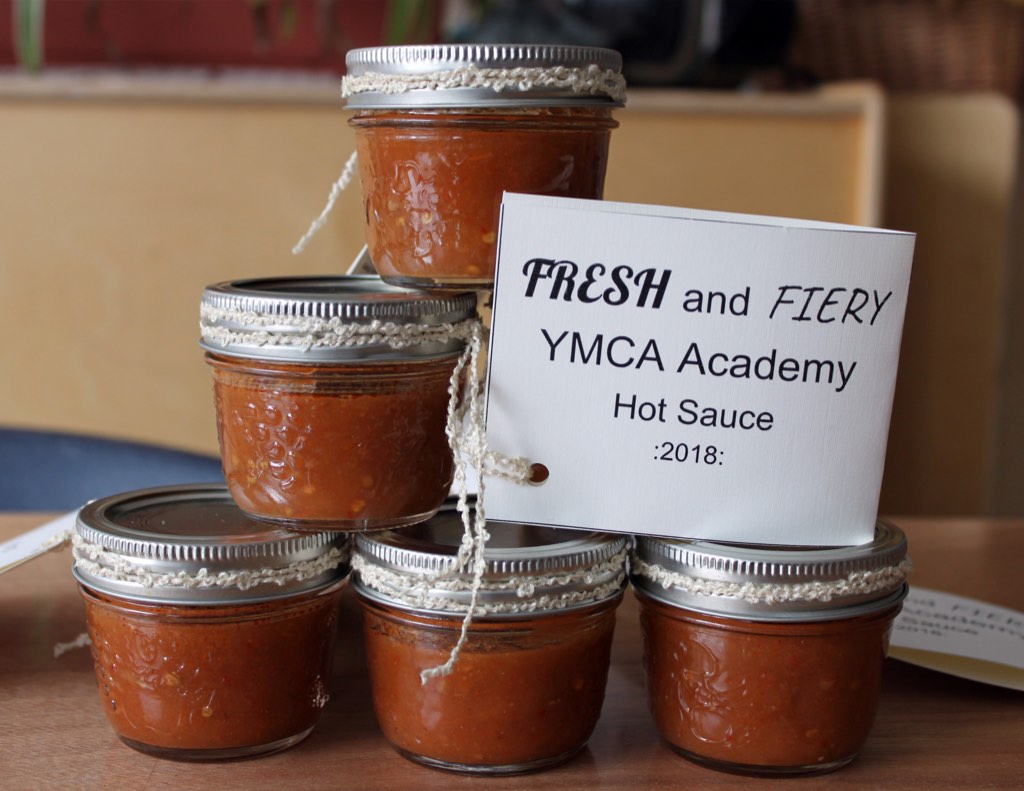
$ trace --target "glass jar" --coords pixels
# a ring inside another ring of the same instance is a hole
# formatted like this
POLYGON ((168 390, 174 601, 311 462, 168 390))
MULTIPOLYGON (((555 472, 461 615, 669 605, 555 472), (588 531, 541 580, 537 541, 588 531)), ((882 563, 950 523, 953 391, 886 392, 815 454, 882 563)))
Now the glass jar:
POLYGON ((429 522, 408 528, 358 536, 352 565, 358 572, 355 588, 363 605, 364 631, 373 699, 379 725, 388 741, 406 758, 436 768, 479 774, 513 774, 549 767, 568 760, 585 746, 598 720, 604 699, 615 619, 625 581, 625 537, 524 525, 492 525, 478 607, 449 674, 427 678, 420 675, 444 664, 457 643, 471 596, 472 572, 455 569, 455 557, 462 535, 462 523, 451 504, 429 522))
POLYGON ((328 699, 339 602, 348 571, 347 537, 337 533, 293 533, 256 524, 235 507, 223 485, 201 485, 141 490, 94 501, 80 510, 73 539, 74 571, 84 603, 100 697, 106 717, 121 741, 138 750, 164 758, 194 761, 241 758, 279 751, 297 743, 313 730, 328 699))
POLYGON ((617 126, 610 113, 624 101, 620 54, 611 50, 587 47, 536 45, 438 45, 357 49, 348 52, 343 89, 352 117, 365 208, 367 245, 377 270, 387 282, 422 287, 488 289, 493 285, 501 199, 503 191, 578 198, 602 199, 611 130, 617 126))
POLYGON ((240 509, 257 518, 318 530, 357 530, 390 527, 421 521, 434 514, 449 492, 453 474, 453 458, 446 432, 454 372, 475 317, 475 293, 439 295, 390 286, 375 277, 341 276, 238 281, 207 287, 202 298, 202 345, 213 371, 218 434, 226 483, 240 509))
POLYGON ((631 579, 639 599, 649 706, 660 734, 678 753, 697 762, 723 770, 759 775, 819 773, 837 769, 855 758, 867 738, 875 717, 891 628, 906 593, 905 573, 906 539, 896 527, 880 521, 873 543, 833 549, 765 548, 638 536, 631 560, 631 579))

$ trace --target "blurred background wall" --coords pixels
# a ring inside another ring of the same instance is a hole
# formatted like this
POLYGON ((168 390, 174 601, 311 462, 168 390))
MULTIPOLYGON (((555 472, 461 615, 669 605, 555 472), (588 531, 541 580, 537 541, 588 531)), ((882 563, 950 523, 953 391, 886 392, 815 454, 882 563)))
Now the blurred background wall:
POLYGON ((881 506, 886 513, 1024 513, 1024 286, 1018 174, 1023 8, 1011 0, 616 1, 478 2, 377 2, 373 0, 53 0, 0 3, 0 424, 66 429, 212 452, 217 447, 208 374, 197 344, 197 297, 206 283, 243 276, 343 271, 363 243, 358 185, 343 195, 326 227, 299 258, 290 249, 319 211, 353 144, 337 92, 345 51, 354 46, 436 40, 554 40, 615 46, 623 51, 632 92, 613 139, 606 198, 879 225, 918 233, 918 238, 881 506))

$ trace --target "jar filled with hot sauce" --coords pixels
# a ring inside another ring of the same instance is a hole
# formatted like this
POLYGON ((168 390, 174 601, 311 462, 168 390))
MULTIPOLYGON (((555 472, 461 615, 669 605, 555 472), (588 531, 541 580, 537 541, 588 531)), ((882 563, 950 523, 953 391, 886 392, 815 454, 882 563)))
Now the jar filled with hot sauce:
POLYGON ((195 761, 242 758, 279 751, 298 743, 313 730, 328 699, 341 593, 347 577, 349 550, 344 533, 295 533, 254 522, 237 508, 222 485, 199 485, 139 490, 94 501, 80 510, 73 539, 74 571, 84 603, 100 698, 106 717, 121 741, 138 750, 164 758, 195 761))
POLYGON ((387 282, 423 287, 488 289, 493 285, 500 205, 503 191, 566 197, 602 199, 611 130, 617 126, 611 111, 624 103, 625 85, 621 75, 621 56, 615 51, 590 47, 496 44, 377 47, 349 51, 342 91, 351 110, 365 208, 367 245, 376 269, 387 282))
POLYGON ((352 565, 358 571, 356 588, 363 607, 365 640, 374 705, 381 731, 400 754, 418 763, 459 772, 498 775, 542 769, 568 760, 585 746, 599 718, 605 692, 615 618, 625 582, 626 537, 514 524, 491 525, 476 607, 465 639, 447 674, 434 672, 448 661, 457 642, 472 598, 473 571, 457 569, 456 558, 464 528, 451 504, 430 521, 411 527, 357 536, 352 565))
POLYGON ((631 560, 631 580, 639 600, 650 711, 663 738, 681 755, 717 769, 759 775, 822 773, 836 769, 854 760, 867 738, 875 717, 891 628, 905 594, 906 539, 898 528, 880 521, 873 541, 865 545, 826 549, 766 548, 638 536, 631 560))
POLYGON ((376 529, 414 523, 432 516, 447 496, 453 477, 453 457, 446 431, 449 409, 459 385, 455 371, 476 322, 476 296, 472 293, 434 294, 385 284, 378 277, 338 276, 248 280, 212 285, 204 291, 201 307, 202 346, 213 369, 217 425, 223 468, 229 490, 241 509, 254 517, 301 528, 341 530, 376 529))

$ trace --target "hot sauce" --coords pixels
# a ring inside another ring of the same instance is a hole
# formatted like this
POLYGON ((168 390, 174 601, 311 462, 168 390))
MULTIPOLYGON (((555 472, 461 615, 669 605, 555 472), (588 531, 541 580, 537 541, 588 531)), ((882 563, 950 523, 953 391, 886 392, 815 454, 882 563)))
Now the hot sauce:
POLYGON ((100 697, 106 717, 121 740, 135 749, 165 757, 199 760, 239 757, 278 751, 299 742, 313 730, 329 697, 328 690, 341 584, 316 594, 291 601, 240 606, 199 608, 177 605, 149 605, 112 599, 82 587, 100 697))
POLYGON ((226 482, 240 508, 258 517, 297 523, 320 523, 330 528, 340 523, 353 529, 420 521, 435 512, 451 486, 453 461, 445 431, 453 357, 398 366, 363 364, 331 368, 262 363, 256 366, 209 354, 208 360, 215 369, 214 387, 218 433, 226 482))
POLYGON ((586 47, 495 44, 368 48, 349 51, 343 91, 353 115, 369 252, 381 276, 389 282, 431 288, 489 288, 493 282, 501 196, 504 191, 593 199, 602 198, 611 129, 617 126, 610 113, 625 100, 620 57, 615 51, 586 47))
POLYGON ((578 612, 505 623, 475 620, 472 634, 450 675, 422 683, 419 672, 444 663, 459 634, 461 618, 426 618, 370 602, 364 602, 364 629, 375 711, 383 734, 401 754, 424 764, 489 773, 515 773, 557 764, 569 758, 585 746, 598 720, 603 703, 618 599, 578 612))
POLYGON ((762 775, 813 773, 833 770, 853 760, 868 736, 876 713, 890 631, 906 589, 902 574, 907 544, 898 529, 880 522, 873 544, 828 550, 767 549, 639 537, 631 573, 640 605, 649 706, 662 738, 685 757, 717 768, 762 775))
POLYGON ((516 525, 492 525, 478 607, 468 627, 468 636, 447 674, 423 675, 445 664, 458 639, 469 600, 472 571, 454 567, 462 526, 451 504, 424 525, 358 536, 353 562, 358 571, 357 591, 363 603, 365 639, 375 710, 383 734, 404 757, 435 767, 480 774, 511 774, 549 767, 568 759, 584 747, 599 719, 606 684, 615 616, 624 583, 625 537, 516 525))
POLYGON ((870 732, 877 707, 889 633, 896 609, 851 620, 788 624, 726 619, 684 612, 640 595, 650 710, 664 739, 689 758, 726 767, 747 767, 766 772, 812 769, 821 771, 841 766, 854 758, 870 732))
POLYGON ((522 108, 517 112, 487 111, 364 111, 350 121, 355 130, 366 219, 366 242, 378 272, 389 282, 426 287, 489 287, 493 281, 502 191, 591 199, 602 198, 611 129, 617 125, 604 108, 522 108))
POLYGON ((257 518, 310 529, 363 530, 414 523, 432 516, 447 495, 452 481, 453 459, 446 433, 449 411, 460 390, 455 371, 475 320, 476 296, 471 293, 435 295, 387 285, 375 277, 325 277, 241 281, 207 287, 202 302, 203 347, 214 372, 214 392, 222 462, 229 489, 240 509, 257 518))
POLYGON ((329 698, 329 682, 340 595, 349 569, 346 537, 337 533, 292 533, 254 523, 235 506, 222 485, 154 488, 92 501, 80 511, 74 536, 75 572, 84 602, 100 697, 106 717, 121 740, 140 751, 180 760, 211 760, 244 757, 278 751, 295 744, 311 732, 329 698))

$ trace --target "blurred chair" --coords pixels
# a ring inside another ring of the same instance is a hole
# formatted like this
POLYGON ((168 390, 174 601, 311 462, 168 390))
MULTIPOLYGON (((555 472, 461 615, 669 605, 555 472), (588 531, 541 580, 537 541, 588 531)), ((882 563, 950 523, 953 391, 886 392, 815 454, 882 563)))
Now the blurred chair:
POLYGON ((116 493, 158 485, 224 481, 219 458, 136 442, 67 433, 24 429, 0 428, 0 511, 63 511, 75 509, 90 500, 116 493))

